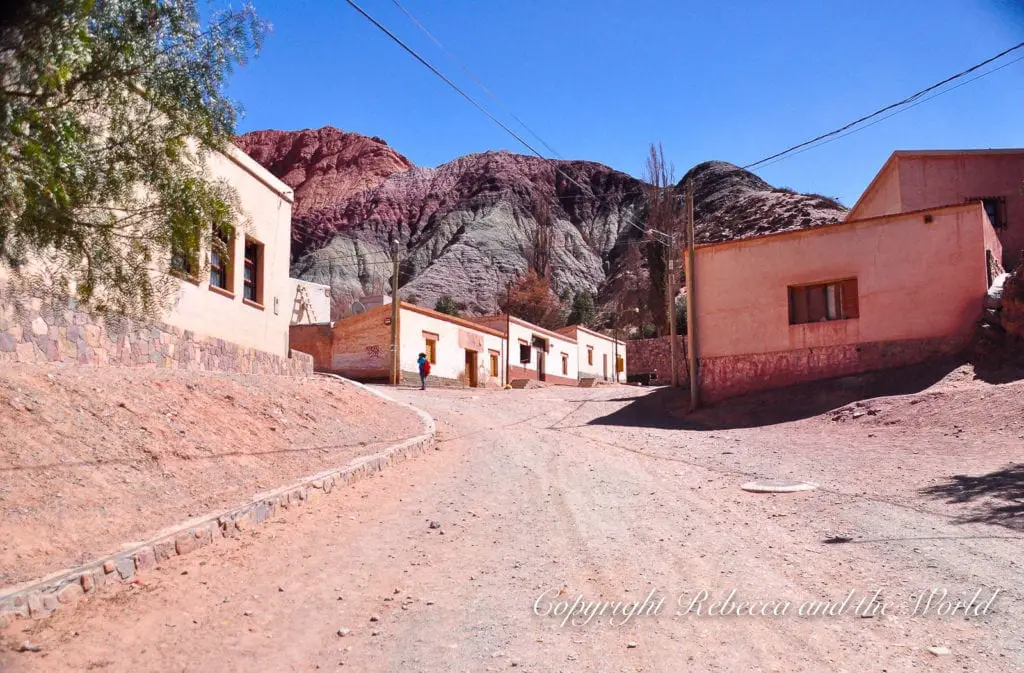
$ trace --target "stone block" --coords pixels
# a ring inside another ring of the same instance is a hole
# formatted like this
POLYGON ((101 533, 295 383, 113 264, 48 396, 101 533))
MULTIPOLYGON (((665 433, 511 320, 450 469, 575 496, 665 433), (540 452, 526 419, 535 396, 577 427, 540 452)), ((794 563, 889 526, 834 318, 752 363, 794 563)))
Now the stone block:
POLYGON ((134 558, 127 556, 119 558, 116 562, 116 567, 117 573, 122 580, 127 580, 134 576, 136 568, 134 558))
POLYGON ((211 524, 208 524, 201 527, 196 528, 194 534, 196 540, 196 544, 201 547, 210 544, 213 539, 213 534, 217 527, 211 524))
POLYGON ((84 593, 88 593, 94 591, 96 588, 96 579, 94 573, 91 571, 82 574, 80 577, 80 583, 84 593))
POLYGON ((84 595, 84 591, 80 582, 74 582, 65 585, 57 591, 57 600, 62 604, 70 604, 75 602, 84 595))
POLYGON ((175 549, 179 555, 185 555, 195 550, 198 546, 197 539, 192 532, 179 534, 175 539, 175 549))
POLYGON ((165 561, 177 554, 175 542, 172 540, 162 540, 153 544, 153 549, 154 555, 158 563, 165 561))
POLYGON ((35 345, 29 341, 15 344, 16 361, 20 363, 35 363, 37 360, 35 345))
POLYGON ((97 325, 93 325, 89 324, 82 327, 82 335, 85 342, 88 346, 95 347, 100 345, 101 328, 97 325))
POLYGON ((13 338, 8 334, 4 333, 0 333, 0 352, 15 352, 15 342, 13 338))
POLYGON ((43 611, 47 614, 56 609, 59 605, 56 593, 45 593, 41 595, 41 603, 43 611))
POLYGON ((29 616, 33 617, 33 618, 42 616, 45 614, 42 601, 42 596, 37 593, 33 593, 27 596, 27 605, 29 616))
POLYGON ((41 316, 36 316, 31 323, 31 329, 34 336, 43 336, 48 334, 49 326, 41 316))
POLYGON ((116 570, 116 562, 113 560, 108 560, 104 562, 102 569, 106 575, 112 573, 116 570))
POLYGON ((153 548, 152 547, 144 547, 135 552, 134 557, 136 568, 138 571, 142 571, 150 569, 156 566, 156 560, 153 548))

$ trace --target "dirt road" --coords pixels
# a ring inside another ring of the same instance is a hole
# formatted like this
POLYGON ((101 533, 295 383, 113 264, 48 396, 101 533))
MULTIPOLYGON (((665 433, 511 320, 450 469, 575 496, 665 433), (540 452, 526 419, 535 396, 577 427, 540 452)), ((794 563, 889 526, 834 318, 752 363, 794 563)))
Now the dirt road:
MULTIPOLYGON (((1024 667, 1021 573, 1022 531, 987 500, 950 505, 951 474, 1000 475, 1021 451, 1021 414, 989 414, 963 435, 964 420, 937 410, 958 394, 954 387, 913 404, 914 413, 936 412, 936 422, 919 426, 897 417, 909 399, 764 427, 688 428, 661 413, 644 390, 621 387, 508 391, 400 391, 399 396, 423 407, 438 418, 439 450, 274 521, 243 539, 222 542, 169 562, 146 576, 140 586, 105 593, 37 624, 20 622, 6 631, 0 665, 2 671, 657 671, 1016 671, 1024 667), (937 615, 939 593, 925 616, 911 616, 914 595, 933 588, 969 598, 982 590, 971 609, 986 615, 937 615), (819 490, 787 495, 756 495, 739 489, 754 476, 807 479, 822 484, 819 490), (562 623, 578 596, 604 610, 586 624, 562 623), (12 651, 25 639, 42 647, 38 653, 12 651), (613 604, 641 601, 636 615, 613 604), (806 601, 832 601, 825 615, 806 601)), ((1019 400, 1024 387, 991 387, 991 392, 1019 400)))

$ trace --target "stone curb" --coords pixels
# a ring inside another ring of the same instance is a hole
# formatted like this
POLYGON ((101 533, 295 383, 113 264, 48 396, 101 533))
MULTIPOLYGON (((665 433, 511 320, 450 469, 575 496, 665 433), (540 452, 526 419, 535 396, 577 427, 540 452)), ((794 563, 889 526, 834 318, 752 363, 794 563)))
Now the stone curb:
POLYGON ((0 589, 0 628, 5 628, 16 618, 44 618, 62 605, 76 602, 79 598, 97 591, 106 584, 132 582, 137 573, 152 569, 171 557, 185 554, 212 543, 219 537, 234 537, 274 517, 278 511, 300 506, 313 498, 331 493, 334 488, 357 482, 405 459, 424 452, 435 443, 436 427, 434 419, 424 411, 357 382, 336 375, 324 374, 415 412, 423 422, 423 432, 372 454, 354 459, 345 467, 330 469, 256 496, 244 505, 195 518, 181 524, 163 529, 149 540, 126 545, 123 551, 96 559, 78 567, 61 571, 11 587, 0 589))

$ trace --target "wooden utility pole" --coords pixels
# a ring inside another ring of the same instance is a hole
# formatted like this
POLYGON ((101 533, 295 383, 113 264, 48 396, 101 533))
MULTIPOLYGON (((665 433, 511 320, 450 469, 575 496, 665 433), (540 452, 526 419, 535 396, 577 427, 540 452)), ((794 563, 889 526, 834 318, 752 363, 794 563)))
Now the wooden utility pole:
POLYGON ((666 290, 667 310, 669 324, 670 344, 671 378, 672 387, 679 387, 679 376, 678 369, 679 361, 677 341, 677 336, 675 290, 675 272, 676 236, 675 232, 671 232, 668 239, 667 250, 666 290))
POLYGON ((690 411, 696 410, 699 404, 698 364, 696 338, 695 283, 695 233, 693 207, 693 186, 689 181, 686 186, 686 227, 687 245, 686 266, 685 270, 687 302, 686 306, 687 316, 687 350, 690 391, 690 411))
POLYGON ((399 280, 399 259, 398 255, 399 247, 397 238, 392 235, 390 243, 393 270, 391 299, 392 303, 391 322, 391 384, 396 386, 400 384, 401 378, 399 350, 399 300, 398 296, 399 280))

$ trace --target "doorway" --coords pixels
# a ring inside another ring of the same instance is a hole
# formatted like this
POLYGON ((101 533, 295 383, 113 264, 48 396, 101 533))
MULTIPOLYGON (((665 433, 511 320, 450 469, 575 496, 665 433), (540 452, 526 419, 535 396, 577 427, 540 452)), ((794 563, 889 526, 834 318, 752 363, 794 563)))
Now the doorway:
POLYGON ((546 355, 548 348, 546 340, 535 336, 532 339, 532 346, 537 352, 537 375, 539 381, 546 381, 546 355))
POLYGON ((465 374, 466 384, 470 387, 478 387, 478 377, 477 354, 478 352, 466 349, 465 352, 465 374))

